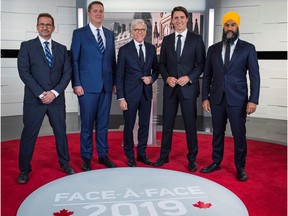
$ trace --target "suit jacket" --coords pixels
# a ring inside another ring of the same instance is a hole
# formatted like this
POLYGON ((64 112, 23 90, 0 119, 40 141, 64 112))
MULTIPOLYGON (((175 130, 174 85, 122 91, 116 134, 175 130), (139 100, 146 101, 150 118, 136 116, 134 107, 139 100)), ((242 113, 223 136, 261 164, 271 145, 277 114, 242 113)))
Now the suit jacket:
POLYGON ((146 57, 144 67, 142 70, 141 66, 134 40, 133 40, 121 47, 118 55, 116 84, 117 88, 117 99, 124 98, 128 101, 139 101, 141 97, 143 92, 144 92, 148 100, 152 100, 152 85, 146 85, 141 78, 144 76, 151 76, 153 82, 157 79, 159 74, 158 67, 158 62, 155 48, 151 43, 144 42, 146 51, 146 57))
POLYGON ((111 31, 103 27, 103 31, 106 39, 106 45, 104 54, 102 54, 100 49, 94 36, 88 24, 84 27, 74 30, 73 35, 71 47, 72 69, 73 69, 72 80, 72 87, 78 86, 82 86, 85 92, 96 93, 101 92, 104 86, 105 92, 111 92, 113 84, 115 84, 116 61, 115 60, 115 50, 114 33, 111 31))
POLYGON ((24 96, 24 103, 28 104, 43 104, 39 98, 39 96, 45 91, 49 91, 53 89, 59 93, 59 96, 55 99, 51 105, 56 104, 64 104, 65 102, 64 91, 69 83, 71 78, 71 65, 69 56, 66 47, 52 40, 52 53, 53 57, 52 64, 52 69, 48 65, 42 45, 38 37, 37 38, 24 42, 22 42, 18 56, 18 69, 21 80, 25 83, 24 96))
POLYGON ((181 88, 182 95, 186 99, 190 99, 194 97, 199 94, 198 84, 198 80, 200 76, 203 72, 205 63, 205 47, 201 36, 195 34, 189 31, 188 30, 185 42, 181 57, 178 61, 175 49, 175 33, 173 33, 165 37, 164 37, 161 48, 160 58, 159 65, 161 74, 165 84, 164 87, 164 96, 169 97, 173 94, 174 88, 170 87, 166 82, 169 76, 178 78, 187 75, 192 82, 187 84, 181 88))
POLYGON ((220 104, 224 91, 225 91, 226 98, 229 105, 234 106, 241 106, 247 102, 247 100, 258 104, 260 85, 259 64, 258 66, 257 54, 254 45, 238 39, 236 46, 227 71, 225 69, 221 54, 222 50, 223 42, 219 42, 209 47, 207 57, 203 79, 202 96, 202 100, 210 99, 211 103, 216 104, 220 104), (247 70, 249 75, 250 83, 250 94, 248 100, 247 70))

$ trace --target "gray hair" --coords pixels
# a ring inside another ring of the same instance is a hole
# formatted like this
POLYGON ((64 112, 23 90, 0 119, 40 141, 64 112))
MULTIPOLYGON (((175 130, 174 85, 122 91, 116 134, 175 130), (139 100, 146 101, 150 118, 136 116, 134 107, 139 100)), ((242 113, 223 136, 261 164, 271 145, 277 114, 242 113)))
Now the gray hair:
POLYGON ((145 29, 146 30, 147 30, 147 26, 144 20, 140 19, 136 19, 132 21, 130 31, 132 31, 136 25, 141 24, 143 24, 145 29))

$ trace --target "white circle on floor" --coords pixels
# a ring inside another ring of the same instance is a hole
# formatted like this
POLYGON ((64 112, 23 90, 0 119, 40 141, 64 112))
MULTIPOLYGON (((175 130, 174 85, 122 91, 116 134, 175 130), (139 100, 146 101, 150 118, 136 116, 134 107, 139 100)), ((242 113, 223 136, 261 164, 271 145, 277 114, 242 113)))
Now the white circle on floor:
POLYGON ((103 169, 80 173, 65 177, 51 182, 43 186, 35 191, 26 198, 18 209, 17 216, 33 216, 37 215, 46 216, 60 215, 83 216, 179 216, 185 215, 212 216, 220 215, 248 216, 247 209, 240 199, 233 193, 224 187, 214 182, 201 177, 186 173, 169 170, 152 168, 114 168, 112 169, 103 169))

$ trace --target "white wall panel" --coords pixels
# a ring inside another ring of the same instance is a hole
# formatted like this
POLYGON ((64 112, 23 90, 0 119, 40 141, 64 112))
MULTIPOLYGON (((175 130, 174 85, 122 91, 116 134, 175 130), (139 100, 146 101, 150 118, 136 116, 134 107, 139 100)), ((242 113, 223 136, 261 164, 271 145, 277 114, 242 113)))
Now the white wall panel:
MULTIPOLYGON (((214 41, 217 42, 221 40, 222 32, 222 16, 228 11, 236 11, 241 15, 240 38, 254 44, 257 51, 287 51, 287 0, 243 0, 239 1, 223 0, 216 0, 215 17, 215 26, 214 41)), ((53 35, 53 39, 65 45, 70 49, 71 40, 73 31, 76 27, 76 0, 51 0, 47 1, 31 0, 1 0, 1 49, 19 49, 21 42, 27 40, 34 38, 38 35, 36 28, 36 20, 39 13, 44 12, 48 12, 54 17, 56 29, 53 35)), ((259 60, 261 79, 260 102, 257 108, 257 112, 252 115, 252 117, 283 119, 287 119, 287 60, 259 60)), ((18 75, 16 59, 6 59, 1 59, 1 83, 2 87, 1 92, 1 115, 22 115, 23 86, 18 75)), ((205 0, 181 0, 177 1, 151 0, 140 1, 130 0, 102 0, 105 6, 105 12, 149 11, 170 11, 177 5, 182 5, 188 9, 192 8, 196 11, 205 10, 205 0)), ((67 112, 78 112, 78 101, 72 90, 70 83, 66 90, 66 108, 67 112)))
MULTIPOLYGON (((240 38, 249 42, 255 45, 257 51, 287 51, 287 0, 276 0, 272 1, 264 0, 252 0, 233 1, 227 0, 219 0, 217 3, 217 7, 215 10, 215 22, 216 26, 215 31, 215 42, 220 41, 222 36, 222 16, 228 11, 237 11, 240 15, 241 19, 240 30, 240 38)), ((287 120, 287 60, 259 60, 261 83, 259 104, 256 113, 253 114, 252 117, 283 119, 287 120)))

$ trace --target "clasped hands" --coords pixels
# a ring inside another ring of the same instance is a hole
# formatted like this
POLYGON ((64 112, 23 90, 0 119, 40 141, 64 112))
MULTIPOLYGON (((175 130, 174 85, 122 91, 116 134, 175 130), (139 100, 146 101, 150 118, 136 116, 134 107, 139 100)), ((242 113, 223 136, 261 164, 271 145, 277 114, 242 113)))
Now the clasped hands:
POLYGON ((190 83, 190 78, 187 76, 183 76, 179 78, 178 79, 174 77, 168 77, 167 80, 167 84, 171 87, 173 88, 174 87, 178 84, 178 85, 183 86, 187 84, 189 81, 190 83))
POLYGON ((42 94, 43 96, 41 98, 42 103, 45 104, 49 104, 53 102, 53 101, 56 97, 52 91, 46 91, 48 92, 43 92, 42 94))

